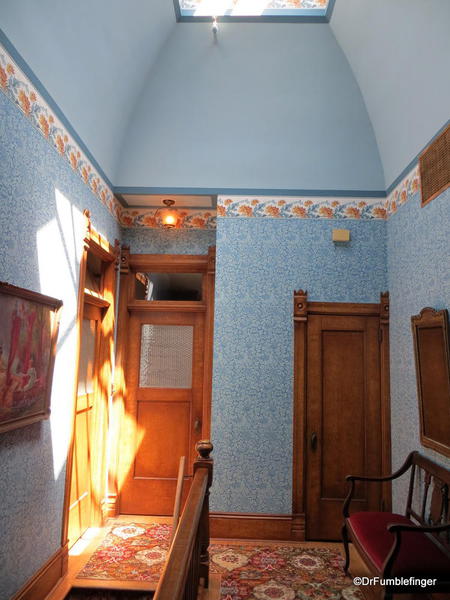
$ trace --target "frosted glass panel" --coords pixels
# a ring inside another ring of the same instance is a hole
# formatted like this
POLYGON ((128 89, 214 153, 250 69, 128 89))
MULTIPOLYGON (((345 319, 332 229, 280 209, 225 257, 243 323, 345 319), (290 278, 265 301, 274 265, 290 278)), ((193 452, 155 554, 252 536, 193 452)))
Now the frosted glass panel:
POLYGON ((94 320, 83 319, 82 324, 80 358, 78 384, 78 396, 93 393, 94 389, 93 375, 94 371, 96 330, 97 322, 94 320))
POLYGON ((193 326, 154 325, 144 324, 141 330, 141 345, 139 386, 146 388, 192 388, 192 364, 193 326))

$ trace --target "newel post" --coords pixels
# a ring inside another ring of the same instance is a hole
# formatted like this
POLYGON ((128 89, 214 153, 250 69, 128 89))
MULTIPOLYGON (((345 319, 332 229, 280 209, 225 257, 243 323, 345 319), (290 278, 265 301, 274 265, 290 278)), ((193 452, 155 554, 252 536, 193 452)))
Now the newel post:
POLYGON ((208 550, 210 542, 209 515, 209 497, 213 476, 213 460, 210 456, 213 449, 213 445, 210 440, 201 440, 196 444, 196 448, 198 455, 193 465, 194 473, 199 469, 207 469, 208 473, 208 482, 201 514, 198 533, 200 545, 200 577, 204 577, 204 582, 205 588, 208 588, 209 582, 209 554, 208 550))

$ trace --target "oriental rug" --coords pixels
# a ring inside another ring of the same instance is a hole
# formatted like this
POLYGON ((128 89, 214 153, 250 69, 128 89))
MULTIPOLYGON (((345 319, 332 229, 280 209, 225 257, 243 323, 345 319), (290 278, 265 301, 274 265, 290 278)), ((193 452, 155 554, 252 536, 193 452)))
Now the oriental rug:
MULTIPOLYGON (((210 547, 210 571, 221 575, 221 600, 362 600, 362 594, 343 573, 343 560, 340 554, 332 549, 305 544, 243 543, 224 543, 213 543, 210 547)), ((156 582, 166 559, 170 529, 169 525, 153 523, 149 524, 116 524, 110 530, 102 543, 76 578, 156 582)))

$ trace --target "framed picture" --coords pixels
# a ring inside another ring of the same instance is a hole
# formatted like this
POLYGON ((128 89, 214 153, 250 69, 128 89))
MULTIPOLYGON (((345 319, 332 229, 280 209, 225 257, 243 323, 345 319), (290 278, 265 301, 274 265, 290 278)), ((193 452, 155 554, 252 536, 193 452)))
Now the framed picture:
POLYGON ((51 386, 59 321, 59 314, 62 302, 56 299, 2 282, 0 284, 0 433, 49 418, 51 386))

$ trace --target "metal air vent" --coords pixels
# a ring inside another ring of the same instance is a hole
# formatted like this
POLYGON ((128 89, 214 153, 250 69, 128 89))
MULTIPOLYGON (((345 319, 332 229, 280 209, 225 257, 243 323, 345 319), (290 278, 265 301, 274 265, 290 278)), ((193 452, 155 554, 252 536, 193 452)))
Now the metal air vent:
POLYGON ((450 124, 442 133, 437 136, 428 147, 424 150, 419 159, 421 183, 421 204, 424 206, 444 191, 450 184, 450 124))

